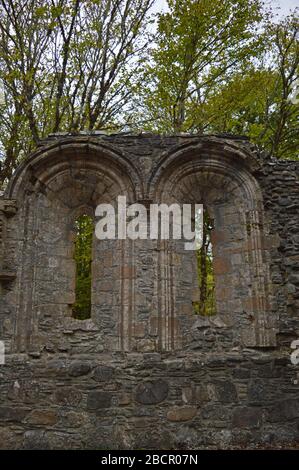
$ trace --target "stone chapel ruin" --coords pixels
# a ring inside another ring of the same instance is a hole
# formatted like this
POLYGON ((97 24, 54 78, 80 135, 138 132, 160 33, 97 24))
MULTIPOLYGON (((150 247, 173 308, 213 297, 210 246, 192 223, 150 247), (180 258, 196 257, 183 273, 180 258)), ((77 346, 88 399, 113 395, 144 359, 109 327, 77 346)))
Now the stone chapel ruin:
POLYGON ((272 160, 243 138, 226 135, 210 136, 107 135, 82 133, 78 135, 51 135, 18 167, 0 202, 0 339, 5 345, 5 364, 0 366, 0 448, 24 449, 114 449, 173 449, 283 447, 297 446, 299 429, 299 367, 290 362, 291 342, 299 338, 299 162, 272 160), (213 221, 212 235, 216 315, 205 317, 194 313, 193 302, 197 300, 195 252, 185 250, 179 240, 92 240, 90 319, 75 319, 71 310, 75 300, 74 222, 82 213, 94 217, 95 207, 102 202, 113 203, 120 193, 131 203, 204 203, 213 221))

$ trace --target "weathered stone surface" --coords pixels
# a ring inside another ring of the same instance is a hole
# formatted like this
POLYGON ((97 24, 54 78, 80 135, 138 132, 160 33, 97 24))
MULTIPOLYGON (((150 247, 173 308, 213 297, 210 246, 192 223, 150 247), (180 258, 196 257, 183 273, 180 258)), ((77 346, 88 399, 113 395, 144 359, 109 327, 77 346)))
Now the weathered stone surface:
POLYGON ((50 426, 56 424, 58 420, 57 414, 52 410, 33 410, 30 414, 26 419, 26 423, 34 425, 50 426))
POLYGON ((66 449, 70 448, 111 449, 174 449, 282 447, 298 447, 299 389, 299 368, 290 362, 291 342, 299 337, 299 287, 298 274, 299 252, 299 163, 268 158, 246 140, 236 136, 88 134, 78 135, 51 135, 19 169, 0 200, 0 339, 5 342, 6 364, 0 367, 0 447, 14 449, 66 449), (118 195, 127 195, 127 201, 142 203, 149 209, 151 203, 184 203, 205 201, 214 225, 212 236, 217 315, 208 318, 193 314, 200 296, 195 252, 185 249, 182 240, 93 240, 91 318, 82 321, 72 318, 72 306, 75 301, 74 220, 85 211, 93 215, 95 207, 102 202, 114 204, 118 195))
POLYGON ((20 400, 27 404, 31 404, 35 403, 39 400, 40 396, 40 385, 37 381, 27 380, 13 380, 10 385, 7 395, 7 398, 12 401, 16 401, 20 400))
POLYGON ((30 430, 25 432, 24 437, 24 441, 23 448, 26 450, 48 450, 51 448, 50 444, 49 439, 46 432, 41 430, 30 430))
POLYGON ((68 372, 70 376, 76 377, 86 375, 90 372, 91 368, 91 366, 89 363, 78 361, 74 361, 70 366, 68 372))
POLYGON ((109 408, 111 405, 112 398, 112 394, 110 392, 98 391, 93 391, 89 393, 87 400, 87 408, 91 410, 96 410, 102 408, 109 408))
POLYGON ((195 407, 176 407, 178 408, 173 408, 168 411, 167 414, 167 419, 170 421, 179 422, 184 421, 188 421, 195 417, 195 416, 197 412, 197 408, 195 407))
POLYGON ((79 404, 82 398, 82 395, 80 391, 75 389, 76 388, 68 387, 58 387, 54 394, 54 401, 59 404, 64 405, 75 406, 79 404))
POLYGON ((2 406, 0 408, 0 420, 6 422, 4 421, 21 422, 30 411, 30 409, 14 407, 2 406))
POLYGON ((246 379, 250 378, 251 374, 251 373, 250 369, 248 369, 236 368, 233 372, 234 378, 237 379, 246 379))
POLYGON ((65 429, 79 428, 85 425, 89 420, 88 414, 77 411, 68 411, 60 410, 59 414, 59 418, 61 425, 62 428, 65 429))
POLYGON ((299 398, 290 398, 290 399, 279 401, 270 411, 269 420, 272 422, 276 422, 288 420, 293 420, 299 417, 299 398))
POLYGON ((214 388, 216 397, 219 401, 223 403, 227 403, 236 402, 238 397, 237 398, 237 393, 236 388, 233 382, 225 380, 215 380, 213 383, 214 388))
POLYGON ((248 398, 250 402, 254 402, 261 403, 267 400, 267 384, 264 380, 258 379, 254 379, 249 383, 248 388, 248 398))
POLYGON ((47 364, 47 376, 52 375, 55 377, 65 377, 67 373, 67 365, 65 360, 60 359, 54 360, 49 360, 47 364))
POLYGON ((131 398, 128 394, 124 393, 119 397, 118 402, 118 404, 121 406, 125 406, 131 403, 131 398))
POLYGON ((209 422, 213 422, 217 421, 220 422, 225 423, 229 421, 231 417, 231 410, 230 410, 222 405, 217 405, 213 403, 214 404, 207 404, 200 409, 201 415, 205 420, 209 420, 209 422))
POLYGON ((0 450, 11 449, 20 449, 22 446, 22 435, 18 435, 12 430, 8 428, 6 423, 5 422, 6 426, 4 427, 0 427, 0 450))
POLYGON ((93 379, 97 381, 98 382, 104 382, 109 381, 113 378, 114 374, 114 368, 107 366, 97 366, 94 371, 93 374, 93 379))
POLYGON ((168 383, 163 380, 158 380, 150 382, 149 381, 138 385, 135 396, 136 400, 140 403, 145 404, 155 404, 159 403, 163 401, 167 398, 169 388, 168 383))
POLYGON ((233 422, 232 420, 233 427, 246 428, 258 428, 261 426, 262 422, 262 413, 260 409, 256 408, 245 407, 243 408, 236 408, 233 413, 233 422))

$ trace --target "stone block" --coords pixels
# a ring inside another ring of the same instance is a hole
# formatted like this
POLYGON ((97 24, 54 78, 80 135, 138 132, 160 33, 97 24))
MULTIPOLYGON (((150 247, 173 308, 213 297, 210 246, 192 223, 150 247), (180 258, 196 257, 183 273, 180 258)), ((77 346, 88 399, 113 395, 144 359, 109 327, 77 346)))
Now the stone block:
POLYGON ((112 400, 112 395, 110 392, 100 391, 95 390, 89 393, 87 399, 87 409, 92 410, 96 410, 104 408, 108 408, 111 406, 112 400))
POLYGON ((232 381, 224 380, 213 380, 213 385, 215 393, 215 398, 222 403, 234 403, 238 401, 237 391, 235 386, 233 382, 232 381))
POLYGON ((77 377, 87 375, 91 370, 91 365, 88 363, 81 361, 75 361, 69 366, 68 371, 69 375, 73 377, 77 377))
POLYGON ((187 406, 183 407, 177 407, 170 409, 167 413, 167 418, 169 421, 178 422, 190 421, 191 420, 195 417, 197 412, 197 407, 187 406))
POLYGON ((248 429, 259 428, 262 424, 262 411, 257 408, 244 407, 234 408, 232 422, 233 427, 240 428, 250 428, 248 429))
POLYGON ((54 394, 53 399, 54 402, 61 405, 73 406, 77 406, 81 401, 82 397, 82 395, 80 391, 73 387, 67 387, 63 386, 57 388, 54 394))
POLYGON ((147 381, 138 385, 135 394, 135 398, 137 402, 144 404, 155 404, 159 403, 163 401, 167 398, 169 389, 168 383, 161 379, 153 381, 147 381))
POLYGON ((27 424, 45 426, 51 426, 57 423, 58 419, 56 412, 52 410, 48 410, 42 409, 44 410, 34 410, 27 416, 26 421, 27 424))
POLYGON ((21 422, 27 416, 30 411, 30 408, 14 407, 4 406, 0 406, 0 421, 9 422, 21 422))
POLYGON ((95 381, 100 382, 108 382, 112 380, 114 376, 114 372, 115 372, 113 367, 102 365, 100 365, 95 368, 93 372, 92 377, 95 381))

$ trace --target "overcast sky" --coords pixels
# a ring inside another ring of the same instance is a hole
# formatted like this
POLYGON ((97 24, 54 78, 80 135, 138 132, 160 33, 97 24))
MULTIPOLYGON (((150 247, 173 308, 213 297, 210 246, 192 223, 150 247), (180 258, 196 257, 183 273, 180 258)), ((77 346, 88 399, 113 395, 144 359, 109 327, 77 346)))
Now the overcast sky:
MULTIPOLYGON (((299 7, 299 0, 271 0, 272 5, 275 6, 279 6, 280 8, 280 15, 286 15, 289 13, 290 9, 294 9, 296 6, 299 7)), ((165 0, 156 0, 156 3, 154 7, 154 11, 159 11, 164 10, 166 9, 167 1, 165 0)))
POLYGON ((276 0, 276 1, 272 3, 276 3, 280 6, 282 15, 283 14, 288 14, 290 9, 294 9, 295 7, 299 7, 299 0, 276 0))

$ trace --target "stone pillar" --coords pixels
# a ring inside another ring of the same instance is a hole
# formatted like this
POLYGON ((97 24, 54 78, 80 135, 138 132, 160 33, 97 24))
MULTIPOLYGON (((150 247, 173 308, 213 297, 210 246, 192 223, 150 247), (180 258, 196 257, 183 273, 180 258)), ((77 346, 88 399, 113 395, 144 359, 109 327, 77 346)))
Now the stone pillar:
POLYGON ((7 264, 7 251, 6 247, 7 233, 7 219, 15 215, 17 209, 16 207, 16 203, 14 200, 4 199, 0 199, 0 289, 2 289, 2 283, 12 281, 15 277, 15 273, 8 269, 7 264))
POLYGON ((271 290, 270 276, 268 264, 265 258, 264 239, 264 230, 262 212, 258 210, 251 210, 246 213, 246 223, 248 242, 248 254, 250 263, 252 290, 252 295, 249 300, 253 319, 254 319, 252 333, 250 335, 248 330, 244 339, 246 345, 255 347, 271 347, 276 345, 276 332, 273 324, 273 314, 271 311, 270 298, 271 290))

